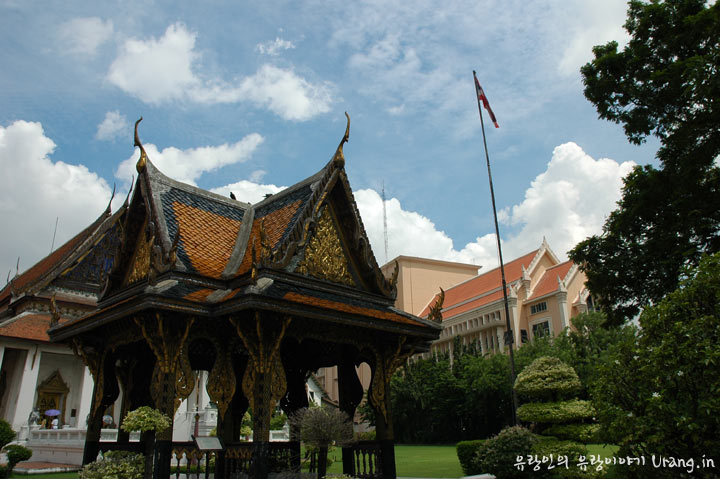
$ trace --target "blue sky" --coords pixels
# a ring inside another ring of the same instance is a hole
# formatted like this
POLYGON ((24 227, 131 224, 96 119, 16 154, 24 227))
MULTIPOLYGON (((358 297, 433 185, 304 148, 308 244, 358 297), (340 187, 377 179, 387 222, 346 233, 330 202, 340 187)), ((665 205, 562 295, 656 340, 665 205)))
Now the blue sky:
POLYGON ((625 2, 616 0, 395 2, 371 1, 344 2, 120 1, 113 2, 0 0, 0 168, 0 224, 0 272, 14 271, 19 255, 21 272, 50 251, 56 218, 58 222, 56 247, 97 217, 107 205, 113 184, 126 193, 137 155, 132 144, 132 123, 143 115, 140 133, 152 161, 169 176, 251 202, 319 171, 332 155, 344 131, 346 110, 352 119, 346 169, 379 263, 384 263, 381 186, 386 188, 389 241, 388 259, 401 254, 471 262, 491 268, 496 261, 490 200, 472 73, 475 69, 501 126, 487 131, 506 259, 531 251, 546 237, 559 257, 585 236, 597 233, 618 199, 621 179, 634 164, 652 163, 657 144, 629 145, 620 126, 599 120, 592 105, 583 98, 579 67, 591 59, 591 47, 614 39, 624 43, 625 2))

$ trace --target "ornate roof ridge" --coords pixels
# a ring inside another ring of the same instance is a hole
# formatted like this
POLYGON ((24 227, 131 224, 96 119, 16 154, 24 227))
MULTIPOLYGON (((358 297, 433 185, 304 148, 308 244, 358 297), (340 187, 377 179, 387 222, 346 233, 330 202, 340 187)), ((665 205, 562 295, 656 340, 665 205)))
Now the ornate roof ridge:
POLYGON ((0 292, 0 303, 10 296, 14 297, 19 295, 32 294, 43 288, 58 276, 78 258, 87 251, 95 238, 106 231, 121 215, 125 211, 126 203, 114 214, 110 214, 111 199, 107 207, 100 216, 84 229, 37 262, 21 274, 16 275, 0 292), (58 257, 53 258, 54 254, 58 257))

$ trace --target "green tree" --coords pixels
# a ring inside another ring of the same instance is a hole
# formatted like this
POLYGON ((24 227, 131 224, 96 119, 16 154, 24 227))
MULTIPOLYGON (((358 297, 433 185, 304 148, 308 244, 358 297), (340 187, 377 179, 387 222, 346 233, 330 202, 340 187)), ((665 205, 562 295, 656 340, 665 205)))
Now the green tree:
POLYGON ((594 60, 581 68, 586 98, 596 106, 600 117, 623 125, 626 135, 631 142, 639 144, 650 135, 658 137, 663 145, 658 158, 668 165, 691 162, 697 165, 710 165, 720 153, 720 104, 717 100, 720 96, 720 41, 720 7, 717 2, 702 0, 630 0, 627 20, 624 26, 631 38, 622 51, 618 51, 618 43, 613 41, 593 48, 594 60))
POLYGON ((617 325, 637 315, 645 305, 655 303, 677 287, 681 272, 687 265, 696 265, 702 254, 720 251, 720 187, 720 169, 714 167, 698 174, 681 174, 671 169, 658 170, 650 166, 638 167, 625 178, 622 198, 605 223, 602 234, 591 237, 578 244, 569 254, 572 260, 581 265, 588 278, 587 285, 608 317, 610 324, 617 325))
MULTIPOLYGON (((680 287, 655 306, 645 309, 640 318, 640 328, 616 345, 600 369, 600 380, 595 382, 592 396, 606 439, 620 445, 619 456, 648 457, 653 454, 693 461, 699 465, 703 457, 714 458, 717 467, 720 463, 720 374, 720 253, 701 260, 698 268, 686 272, 680 287)), ((628 477, 679 477, 682 471, 646 467, 622 472, 628 477)), ((719 477, 720 470, 716 467, 695 469, 692 477, 719 477)))
POLYGON ((652 134, 662 142, 657 155, 662 168, 638 167, 625 179, 622 199, 605 224, 601 235, 591 237, 577 245, 568 255, 587 273, 589 287, 607 314, 609 324, 618 324, 637 315, 645 305, 654 304, 676 288, 684 267, 697 264, 702 254, 720 251, 720 178, 716 160, 720 154, 720 74, 720 5, 702 0, 630 0, 626 27, 631 39, 621 52, 616 41, 593 48, 595 59, 581 68, 587 99, 595 105, 601 118, 622 124, 629 141, 639 144, 652 134))

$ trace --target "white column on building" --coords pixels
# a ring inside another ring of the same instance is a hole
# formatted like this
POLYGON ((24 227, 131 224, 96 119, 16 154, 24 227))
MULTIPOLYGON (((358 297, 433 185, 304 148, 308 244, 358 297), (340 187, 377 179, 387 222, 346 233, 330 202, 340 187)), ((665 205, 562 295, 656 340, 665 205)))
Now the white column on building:
POLYGON ((480 331, 479 334, 479 341, 482 355, 486 354, 487 350, 485 340, 485 335, 484 331, 480 331))
POLYGON ((28 350, 17 400, 16 410, 12 420, 13 429, 19 431, 22 425, 26 425, 35 403, 35 396, 42 353, 36 345, 28 350))
POLYGON ((501 352, 504 351, 504 337, 503 339, 504 333, 504 327, 500 326, 502 327, 498 327, 495 329, 499 346, 499 349, 501 352))
POLYGON ((511 319, 515 344, 516 349, 521 346, 521 336, 519 319, 517 299, 509 304, 509 308, 511 319))
MULTIPOLYGON (((557 294, 559 313, 560 320, 561 326, 561 330, 563 330, 569 326, 567 316, 568 316, 567 309, 567 291, 562 291, 557 294)), ((556 335, 560 332, 555 332, 556 335)))
POLYGON ((84 373, 82 383, 80 405, 76 421, 75 427, 82 429, 86 429, 86 421, 91 409, 93 391, 94 387, 94 382, 91 374, 88 368, 84 366, 84 373))

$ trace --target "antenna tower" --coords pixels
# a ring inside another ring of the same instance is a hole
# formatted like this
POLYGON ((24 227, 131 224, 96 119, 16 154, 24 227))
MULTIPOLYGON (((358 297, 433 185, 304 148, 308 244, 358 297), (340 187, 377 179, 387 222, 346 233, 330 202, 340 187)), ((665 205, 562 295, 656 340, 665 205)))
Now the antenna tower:
POLYGON ((382 195, 383 213, 383 225, 384 241, 385 263, 387 263, 388 259, 388 233, 387 222, 386 201, 384 183, 383 179, 382 186, 382 190, 381 197, 382 195))

